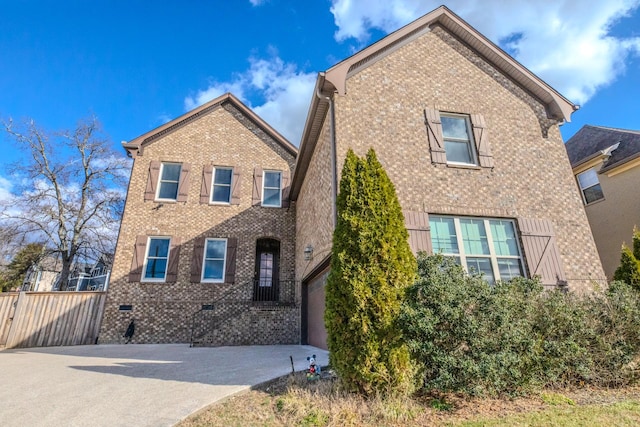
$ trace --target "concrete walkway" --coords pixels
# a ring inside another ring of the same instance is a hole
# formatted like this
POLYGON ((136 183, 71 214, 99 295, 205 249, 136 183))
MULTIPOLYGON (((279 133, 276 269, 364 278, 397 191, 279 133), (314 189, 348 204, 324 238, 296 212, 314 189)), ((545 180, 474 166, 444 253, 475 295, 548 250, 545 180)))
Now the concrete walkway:
POLYGON ((290 354, 293 358, 296 371, 308 368, 306 357, 315 353, 321 366, 328 364, 328 352, 314 347, 293 345, 202 348, 190 348, 185 344, 129 345, 107 345, 0 350, 0 427, 25 426, 172 426, 192 413, 214 402, 263 382, 291 372, 290 354))

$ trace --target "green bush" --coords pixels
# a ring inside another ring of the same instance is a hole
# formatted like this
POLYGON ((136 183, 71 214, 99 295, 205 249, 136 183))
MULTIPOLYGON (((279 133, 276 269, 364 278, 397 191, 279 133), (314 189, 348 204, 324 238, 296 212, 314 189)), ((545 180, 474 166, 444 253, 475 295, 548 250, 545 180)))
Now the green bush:
POLYGON ((537 280, 519 278, 491 285, 478 276, 468 274, 450 258, 420 254, 418 258, 418 280, 408 291, 401 318, 406 338, 413 358, 419 362, 424 390, 463 392, 474 395, 517 394, 548 386, 559 386, 580 383, 603 385, 624 385, 636 378, 635 362, 640 351, 640 296, 624 283, 614 283, 607 291, 583 297, 557 290, 545 292, 537 280))
POLYGON ((632 250, 624 244, 622 244, 620 265, 616 270, 614 274, 614 280, 625 282, 640 292, 640 230, 634 228, 632 250))
POLYGON ((369 151, 365 159, 360 159, 350 149, 344 164, 337 203, 338 219, 334 233, 330 273, 327 282, 325 320, 331 364, 339 375, 346 389, 367 395, 404 393, 412 390, 413 372, 409 353, 397 321, 406 288, 415 280, 416 262, 410 250, 403 216, 393 185, 378 161, 373 150, 369 151))
POLYGON ((598 293, 586 298, 585 304, 587 313, 587 327, 592 333, 587 350, 592 360, 592 365, 590 382, 605 386, 619 386, 627 384, 638 379, 640 356, 640 294, 628 284, 624 282, 612 282, 607 291, 603 293, 598 293))

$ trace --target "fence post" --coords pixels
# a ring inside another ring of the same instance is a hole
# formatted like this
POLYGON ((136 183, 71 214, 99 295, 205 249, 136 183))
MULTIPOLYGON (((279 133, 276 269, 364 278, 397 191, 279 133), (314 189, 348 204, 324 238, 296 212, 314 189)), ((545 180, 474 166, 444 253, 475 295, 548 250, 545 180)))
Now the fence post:
POLYGON ((15 303, 15 308, 13 311, 13 317, 10 324, 9 328, 9 332, 5 346, 5 348, 9 349, 14 347, 17 334, 19 336, 18 330, 20 325, 20 319, 23 319, 24 317, 21 312, 22 312, 24 303, 27 297, 26 292, 20 291, 18 297, 15 303))

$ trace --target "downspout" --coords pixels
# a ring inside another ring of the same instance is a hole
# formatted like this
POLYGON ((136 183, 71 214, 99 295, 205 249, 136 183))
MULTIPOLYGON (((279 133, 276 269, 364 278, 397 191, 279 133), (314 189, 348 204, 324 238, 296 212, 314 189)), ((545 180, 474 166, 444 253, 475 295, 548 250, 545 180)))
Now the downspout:
POLYGON ((335 229, 337 225, 337 152, 336 145, 335 122, 335 107, 333 97, 327 96, 322 93, 320 87, 316 91, 316 96, 327 101, 329 105, 329 111, 330 127, 329 131, 330 135, 331 161, 331 170, 332 180, 331 184, 332 190, 332 210, 333 228, 335 229))

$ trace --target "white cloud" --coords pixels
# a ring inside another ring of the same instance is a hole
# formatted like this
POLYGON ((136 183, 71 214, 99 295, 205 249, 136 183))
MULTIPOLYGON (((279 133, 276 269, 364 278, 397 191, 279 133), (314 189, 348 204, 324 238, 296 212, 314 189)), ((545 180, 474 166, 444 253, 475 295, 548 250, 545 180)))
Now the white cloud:
POLYGON ((245 72, 235 75, 231 82, 211 82, 206 89, 198 90, 195 95, 187 97, 184 102, 185 110, 190 110, 210 100, 227 92, 231 92, 249 106, 261 117, 294 144, 298 144, 302 133, 316 77, 316 73, 306 73, 299 71, 294 64, 286 63, 279 57, 275 56, 269 59, 249 58, 250 66, 245 72), (260 102, 251 103, 250 99, 261 98, 260 102))
POLYGON ((13 186, 11 181, 1 176, 0 177, 0 203, 1 203, 5 201, 9 202, 12 197, 11 191, 13 186))
POLYGON ((249 0, 252 5, 254 6, 258 6, 264 3, 266 1, 264 0, 249 0))
POLYGON ((166 113, 162 113, 158 115, 156 119, 158 123, 165 124, 169 122, 174 119, 168 114, 166 113))
MULTIPOLYGON (((512 54, 515 58, 574 102, 585 103, 602 87, 612 82, 625 71, 625 63, 630 54, 640 54, 640 37, 623 39, 611 36, 610 29, 618 19, 630 13, 640 5, 640 0, 609 0, 605 2, 586 2, 575 0, 531 0, 527 1, 481 0, 449 0, 447 6, 486 36, 512 54)), ((442 1, 404 0, 388 0, 384 2, 371 2, 367 0, 334 0, 331 9, 338 29, 335 34, 336 41, 355 39, 360 45, 369 40, 371 29, 377 29, 389 33, 439 6, 442 1)))

